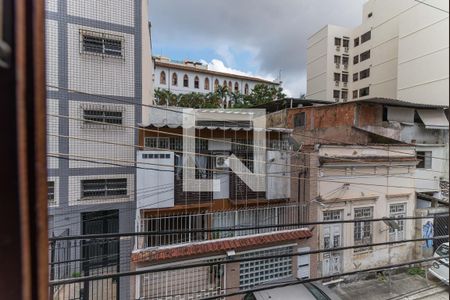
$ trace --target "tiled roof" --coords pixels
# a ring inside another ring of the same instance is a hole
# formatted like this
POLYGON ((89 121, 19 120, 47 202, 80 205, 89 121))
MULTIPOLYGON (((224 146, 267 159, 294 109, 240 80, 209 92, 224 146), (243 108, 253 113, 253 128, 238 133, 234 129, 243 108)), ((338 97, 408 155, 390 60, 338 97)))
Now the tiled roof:
POLYGON ((216 240, 173 246, 154 248, 148 248, 136 251, 132 253, 132 261, 136 263, 150 262, 184 258, 194 256, 200 256, 206 254, 219 254, 224 253, 229 250, 244 250, 253 249, 260 246, 275 244, 302 239, 310 238, 312 234, 310 230, 305 228, 306 229, 300 229, 281 231, 255 235, 231 238, 227 238, 216 240))

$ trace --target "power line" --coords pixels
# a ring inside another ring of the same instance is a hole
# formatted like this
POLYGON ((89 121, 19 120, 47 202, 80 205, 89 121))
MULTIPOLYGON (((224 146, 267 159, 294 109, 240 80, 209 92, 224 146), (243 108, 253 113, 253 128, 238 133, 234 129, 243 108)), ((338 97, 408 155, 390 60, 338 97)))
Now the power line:
POLYGON ((413 0, 419 3, 430 7, 440 11, 444 12, 448 14, 450 12, 448 11, 447 11, 441 8, 430 4, 424 1, 417 0, 413 0))
MULTIPOLYGON (((155 105, 151 105, 139 103, 135 103, 131 101, 127 101, 122 99, 118 99, 113 97, 93 94, 66 88, 58 87, 60 86, 47 85, 47 87, 66 90, 67 91, 87 95, 92 95, 99 98, 109 99, 109 100, 121 102, 139 106, 149 107, 162 110, 179 113, 183 113, 183 111, 155 105)), ((361 144, 353 143, 348 143, 336 140, 307 136, 306 137, 318 139, 340 143, 350 145, 357 145, 379 150, 379 148, 373 146, 361 144)), ((410 155, 410 153, 406 152, 390 150, 393 152, 410 155)), ((437 159, 448 160, 448 159, 436 157, 431 157, 437 159)), ((212 117, 214 119, 220 120, 219 119, 212 117)), ((108 125, 114 125, 109 123, 108 123, 108 125)), ((221 118, 220 121, 224 121, 221 118)), ((143 129, 141 126, 139 129, 143 129)), ((117 125, 120 126, 122 125, 117 125)))
POLYGON ((109 233, 67 236, 50 238, 49 240, 72 240, 83 239, 106 238, 114 238, 128 236, 140 236, 163 235, 191 233, 207 233, 220 232, 239 231, 274 228, 309 226, 316 225, 341 224, 364 222, 392 221, 405 220, 413 220, 430 219, 430 216, 409 216, 411 217, 388 218, 357 219, 338 220, 294 223, 287 224, 265 225, 250 227, 233 228, 229 227, 223 228, 223 227, 211 229, 174 230, 149 232, 139 232, 117 233, 109 233))

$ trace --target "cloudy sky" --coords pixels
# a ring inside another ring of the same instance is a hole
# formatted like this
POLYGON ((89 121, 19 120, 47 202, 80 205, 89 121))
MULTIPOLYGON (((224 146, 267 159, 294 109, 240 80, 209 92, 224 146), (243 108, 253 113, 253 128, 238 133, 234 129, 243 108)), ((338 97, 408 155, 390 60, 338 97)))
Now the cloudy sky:
POLYGON ((306 91, 306 45, 308 37, 328 23, 344 26, 356 26, 360 23, 363 3, 367 0, 150 0, 150 20, 152 24, 152 35, 153 55, 162 55, 178 60, 192 59, 205 62, 217 70, 249 74, 271 79, 277 78, 281 70, 283 87, 290 96, 297 97, 306 91))

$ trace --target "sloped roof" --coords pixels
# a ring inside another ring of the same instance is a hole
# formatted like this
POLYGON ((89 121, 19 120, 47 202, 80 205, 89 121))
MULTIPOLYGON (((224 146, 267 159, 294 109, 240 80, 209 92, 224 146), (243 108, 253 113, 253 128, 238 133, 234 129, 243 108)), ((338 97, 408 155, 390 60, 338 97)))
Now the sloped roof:
POLYGON ((153 262, 160 262, 165 260, 178 259, 196 256, 216 254, 224 254, 229 250, 238 250, 253 249, 262 246, 292 241, 309 238, 312 236, 312 232, 306 228, 282 231, 246 236, 231 238, 227 238, 188 244, 155 248, 149 248, 138 250, 132 253, 132 257, 131 260, 136 263, 153 262))

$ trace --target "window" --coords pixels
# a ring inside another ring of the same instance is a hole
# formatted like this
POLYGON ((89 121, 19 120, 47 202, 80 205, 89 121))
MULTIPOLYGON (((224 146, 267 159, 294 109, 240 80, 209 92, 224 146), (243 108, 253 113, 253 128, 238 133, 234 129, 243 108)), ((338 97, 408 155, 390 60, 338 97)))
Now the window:
MULTIPOLYGON (((354 245, 363 245, 372 243, 372 223, 374 222, 368 221, 358 221, 360 222, 355 222, 354 227, 354 245)), ((362 208, 354 208, 354 220, 368 220, 373 218, 373 207, 364 207, 362 208)), ((367 250, 367 248, 358 248, 353 251, 355 252, 367 250)))
POLYGON ((348 65, 349 61, 349 57, 344 55, 342 58, 342 63, 345 65, 343 66, 348 65))
POLYGON ((198 76, 195 76, 194 81, 194 87, 195 89, 199 89, 199 80, 198 76))
POLYGON ((231 93, 232 89, 233 86, 231 81, 229 81, 228 84, 228 88, 231 93))
POLYGON ((165 137, 146 137, 145 140, 145 147, 151 148, 162 149, 169 149, 169 138, 165 137))
POLYGON ((81 198, 96 197, 119 196, 127 195, 127 178, 121 178, 119 179, 107 179, 85 180, 81 180, 81 198))
POLYGON ((348 74, 344 73, 342 75, 342 81, 345 83, 349 82, 348 81, 348 74))
POLYGON ((178 82, 178 78, 176 73, 173 73, 172 76, 172 84, 173 86, 177 86, 178 82))
POLYGON ((359 90, 359 96, 361 97, 368 96, 369 94, 369 87, 366 87, 359 90))
POLYGON ((417 168, 420 169, 431 169, 432 167, 432 152, 430 151, 417 151, 417 158, 419 161, 418 165, 417 163, 417 168))
POLYGON ((360 72, 360 79, 362 79, 366 78, 370 76, 370 69, 366 69, 360 72))
POLYGON ((235 82, 234 89, 235 92, 239 92, 239 86, 238 82, 235 82))
MULTIPOLYGON (((240 289, 243 290, 257 286, 267 282, 284 278, 288 278, 292 276, 292 256, 284 257, 268 259, 264 259, 241 262, 239 268, 240 278, 239 276, 240 289)), ((257 251, 256 251, 239 256, 241 259, 262 256, 272 256, 292 253, 292 247, 285 247, 279 248, 257 251)))
POLYGON ((341 97, 343 100, 347 100, 348 98, 348 91, 346 90, 342 90, 341 93, 341 97))
POLYGON ((210 89, 209 78, 205 78, 204 84, 204 88, 205 90, 209 90, 210 89))
POLYGON ((362 35, 361 36, 361 44, 371 39, 371 31, 369 31, 367 32, 362 35))
POLYGON ((49 181, 47 182, 48 194, 48 203, 51 204, 55 204, 55 185, 54 181, 49 181))
POLYGON ((183 87, 189 87, 189 79, 187 74, 185 74, 183 78, 183 87))
POLYGON ((89 31, 81 30, 81 41, 82 45, 81 48, 83 53, 97 54, 97 55, 117 57, 122 57, 123 55, 122 50, 123 38, 119 36, 109 34, 93 32, 89 31))
POLYGON ((353 76, 353 82, 359 81, 358 80, 358 73, 354 73, 353 76))
POLYGON ((247 83, 246 82, 244 90, 244 94, 247 95, 249 94, 249 87, 247 83))
POLYGON ((334 81, 340 81, 340 73, 334 73, 334 81))
MULTIPOLYGON (((389 240, 392 241, 400 241, 405 239, 405 220, 399 220, 394 222, 396 222, 399 228, 396 228, 389 226, 389 240)), ((406 204, 402 203, 400 204, 393 204, 389 205, 389 217, 392 218, 402 218, 406 217, 406 204)))
POLYGON ((348 48, 349 46, 349 39, 343 39, 343 47, 344 47, 348 48))
POLYGON ((297 113, 294 117, 294 127, 299 128, 301 128, 305 127, 306 123, 306 113, 304 112, 299 112, 301 113, 297 113))
POLYGON ((340 91, 338 90, 333 90, 333 98, 337 100, 339 99, 340 95, 340 91))
POLYGON ((354 39, 354 47, 357 47, 359 44, 359 38, 360 37, 354 39))
POLYGON ((366 51, 360 54, 360 60, 361 62, 370 58, 370 50, 369 50, 367 51, 366 51))
POLYGON ((359 60, 359 56, 357 55, 356 54, 353 58, 353 63, 354 65, 358 64, 359 60))
POLYGON ((166 83, 166 73, 163 71, 161 71, 160 76, 160 83, 161 85, 165 85, 166 83))
POLYGON ((358 90, 353 90, 352 95, 353 99, 354 99, 358 98, 358 90))
POLYGON ((341 56, 335 55, 334 58, 334 63, 336 64, 340 64, 341 62, 341 56))
POLYGON ((341 39, 339 38, 335 38, 334 42, 335 46, 341 46, 341 39))
POLYGON ((217 78, 214 82, 214 88, 216 92, 219 86, 219 82, 217 78))
POLYGON ((123 119, 122 121, 123 116, 121 111, 109 111, 88 109, 84 109, 83 112, 83 118, 86 124, 87 123, 96 124, 100 123, 113 124, 122 124, 123 119))

